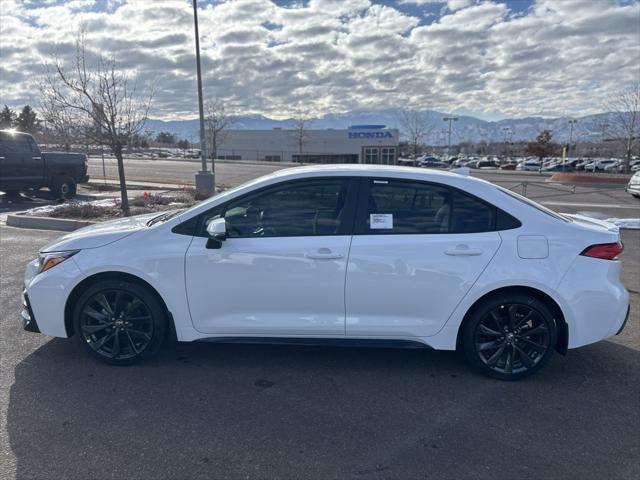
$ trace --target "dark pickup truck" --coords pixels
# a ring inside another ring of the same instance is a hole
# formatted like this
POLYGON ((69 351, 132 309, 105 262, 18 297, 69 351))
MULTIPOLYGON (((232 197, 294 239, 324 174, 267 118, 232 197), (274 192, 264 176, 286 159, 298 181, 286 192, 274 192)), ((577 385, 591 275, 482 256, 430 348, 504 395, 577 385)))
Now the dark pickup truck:
POLYGON ((83 154, 60 152, 41 152, 37 144, 31 135, 9 130, 0 130, 0 190, 10 194, 15 194, 21 191, 32 190, 48 187, 56 198, 71 198, 76 194, 77 184, 87 182, 89 178, 87 174, 87 157, 83 154))

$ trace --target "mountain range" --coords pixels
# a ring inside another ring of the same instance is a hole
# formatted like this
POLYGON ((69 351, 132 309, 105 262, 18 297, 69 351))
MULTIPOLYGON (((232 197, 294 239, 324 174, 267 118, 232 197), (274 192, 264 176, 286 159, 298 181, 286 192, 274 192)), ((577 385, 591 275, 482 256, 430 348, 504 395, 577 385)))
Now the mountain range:
MULTIPOLYGON (((552 118, 532 117, 505 119, 497 121, 488 121, 470 116, 458 115, 458 120, 452 123, 452 144, 463 142, 527 141, 533 140, 543 130, 550 130, 556 142, 566 143, 571 135, 576 142, 598 141, 609 136, 608 127, 614 123, 612 113, 602 113, 576 118, 571 134, 571 118, 567 117, 552 118)), ((340 114, 328 114, 321 117, 310 119, 308 129, 343 129, 353 125, 385 125, 390 128, 399 128, 402 139, 403 135, 398 109, 352 111, 340 114)), ((154 134, 164 131, 174 133, 179 139, 198 140, 198 119, 173 120, 168 121, 149 119, 145 128, 154 134)), ((294 121, 290 119, 278 120, 261 115, 234 116, 231 129, 255 129, 292 128, 294 121)), ((425 143, 433 145, 446 145, 448 124, 442 118, 452 115, 434 111, 423 111, 424 115, 428 118, 433 132, 425 139, 425 143)))

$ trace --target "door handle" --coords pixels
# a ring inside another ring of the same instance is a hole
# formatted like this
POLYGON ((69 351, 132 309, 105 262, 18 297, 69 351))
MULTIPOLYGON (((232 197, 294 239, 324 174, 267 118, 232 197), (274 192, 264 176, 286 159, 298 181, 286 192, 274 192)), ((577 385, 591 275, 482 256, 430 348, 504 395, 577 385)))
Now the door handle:
POLYGON ((42 157, 40 156, 35 156, 31 158, 34 160, 42 160, 42 157))
POLYGON ((451 256, 475 256, 482 255, 483 251, 482 249, 470 248, 466 245, 459 245, 454 248, 449 249, 445 250, 445 254, 451 256))
POLYGON ((310 259, 325 260, 338 259, 343 258, 343 255, 339 253, 333 252, 328 248, 321 248, 315 251, 306 252, 305 257, 310 259))

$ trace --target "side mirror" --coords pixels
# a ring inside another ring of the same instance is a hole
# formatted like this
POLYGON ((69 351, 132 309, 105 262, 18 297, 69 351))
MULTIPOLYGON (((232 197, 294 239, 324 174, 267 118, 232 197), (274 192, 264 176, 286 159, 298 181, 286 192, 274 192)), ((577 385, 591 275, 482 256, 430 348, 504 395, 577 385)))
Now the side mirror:
POLYGON ((209 236, 206 246, 206 248, 211 249, 217 249, 221 248, 223 241, 227 239, 226 230, 226 220, 223 218, 219 218, 211 221, 207 224, 206 230, 209 236))

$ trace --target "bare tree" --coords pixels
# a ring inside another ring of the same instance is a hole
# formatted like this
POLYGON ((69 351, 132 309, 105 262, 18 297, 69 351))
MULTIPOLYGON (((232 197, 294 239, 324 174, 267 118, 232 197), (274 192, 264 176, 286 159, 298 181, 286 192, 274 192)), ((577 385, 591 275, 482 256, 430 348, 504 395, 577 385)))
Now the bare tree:
POLYGON ((63 109, 49 98, 40 97, 40 112, 45 122, 46 128, 45 134, 48 142, 52 140, 58 145, 62 145, 65 151, 70 151, 73 142, 80 143, 84 143, 85 136, 83 126, 78 124, 73 116, 67 111, 63 109))
POLYGON ((153 86, 147 95, 142 95, 138 92, 136 79, 132 79, 129 74, 119 70, 115 58, 98 55, 91 55, 87 48, 84 32, 80 31, 77 36, 75 58, 69 67, 57 56, 52 64, 46 64, 46 71, 39 86, 40 94, 43 104, 47 106, 48 122, 73 125, 74 129, 84 131, 88 139, 98 144, 107 146, 117 159, 121 199, 121 208, 124 216, 130 214, 125 177, 123 158, 123 151, 134 135, 142 132, 152 100, 154 91, 153 86))
POLYGON ((611 96, 606 103, 606 109, 611 113, 610 123, 611 131, 618 140, 622 147, 625 155, 624 164, 624 169, 625 173, 629 173, 632 154, 635 146, 638 142, 640 134, 640 81, 634 87, 611 96))
POLYGON ((298 160, 301 164, 303 161, 303 153, 310 137, 308 131, 313 121, 308 112, 302 109, 297 109, 294 116, 290 121, 292 126, 294 140, 298 148, 298 160))
POLYGON ((420 145, 422 145, 425 139, 433 131, 434 126, 429 117, 426 113, 411 109, 407 110, 401 110, 398 115, 398 119, 401 127, 408 140, 414 159, 416 158, 420 145))
POLYGON ((223 102, 219 99, 214 99, 207 102, 206 106, 205 129, 206 138, 209 145, 209 152, 212 157, 212 166, 217 156, 219 147, 223 144, 226 139, 229 127, 233 125, 233 118, 227 112, 223 102))

